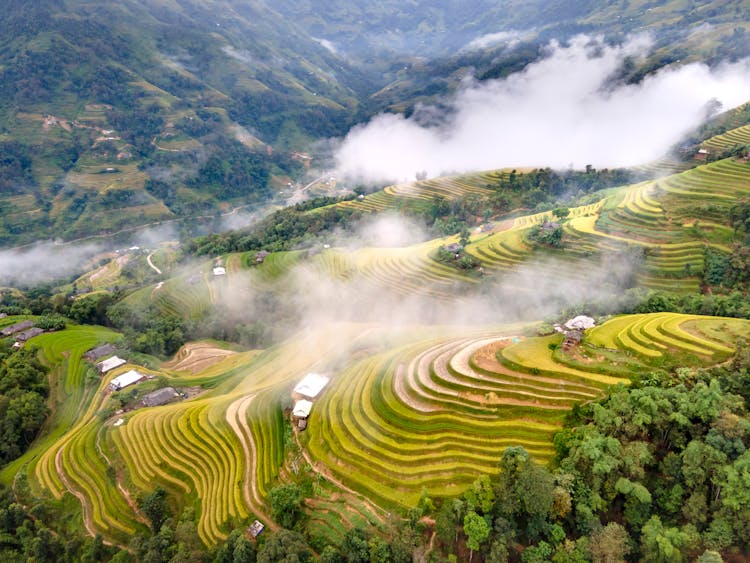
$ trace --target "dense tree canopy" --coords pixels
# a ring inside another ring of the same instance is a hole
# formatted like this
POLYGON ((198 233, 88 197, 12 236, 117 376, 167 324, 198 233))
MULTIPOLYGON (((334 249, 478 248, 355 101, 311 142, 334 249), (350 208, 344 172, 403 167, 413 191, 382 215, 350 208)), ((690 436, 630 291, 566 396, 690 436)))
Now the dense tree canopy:
POLYGON ((0 353, 0 466, 20 455, 36 436, 46 418, 48 410, 46 402, 48 391, 47 370, 38 360, 34 351, 27 349, 22 349, 4 357, 0 353))

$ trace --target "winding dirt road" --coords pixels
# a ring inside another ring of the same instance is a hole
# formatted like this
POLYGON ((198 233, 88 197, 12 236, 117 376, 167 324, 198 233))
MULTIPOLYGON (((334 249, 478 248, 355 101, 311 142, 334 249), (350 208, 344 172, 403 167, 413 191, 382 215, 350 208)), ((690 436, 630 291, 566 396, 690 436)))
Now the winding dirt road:
POLYGON ((230 404, 226 412, 226 420, 237 435, 242 446, 247 462, 245 468, 243 494, 246 502, 250 508, 258 517, 263 519, 268 527, 273 531, 277 531, 279 527, 265 511, 264 504, 260 497, 254 477, 257 467, 257 448, 247 422, 247 409, 256 395, 250 395, 239 398, 230 404))
POLYGON ((154 265, 151 259, 154 254, 155 254, 156 250, 152 252, 147 256, 147 262, 151 269, 153 269, 157 274, 161 275, 163 273, 162 272, 159 268, 154 265))

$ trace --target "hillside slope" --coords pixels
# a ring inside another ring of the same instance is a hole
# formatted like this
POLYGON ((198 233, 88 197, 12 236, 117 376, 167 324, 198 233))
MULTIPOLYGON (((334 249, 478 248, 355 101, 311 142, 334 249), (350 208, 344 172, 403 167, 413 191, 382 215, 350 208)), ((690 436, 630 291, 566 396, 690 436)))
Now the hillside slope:
POLYGON ((290 158, 290 149, 303 147, 307 140, 344 133, 357 106, 357 96, 346 81, 356 84, 358 73, 272 11, 249 2, 161 2, 149 0, 133 0, 115 4, 72 0, 48 3, 17 2, 0 16, 0 148, 4 154, 0 169, 0 245, 16 244, 43 237, 73 238, 94 232, 113 232, 131 225, 216 211, 236 203, 258 205, 303 168, 290 158))

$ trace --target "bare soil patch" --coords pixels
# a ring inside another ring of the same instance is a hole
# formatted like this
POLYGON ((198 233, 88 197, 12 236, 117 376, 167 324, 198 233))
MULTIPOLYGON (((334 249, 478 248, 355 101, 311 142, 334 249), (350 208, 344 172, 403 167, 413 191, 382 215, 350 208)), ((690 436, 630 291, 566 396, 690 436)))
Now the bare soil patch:
POLYGON ((215 345, 207 342, 196 342, 183 345, 171 361, 163 364, 165 368, 176 371, 187 371, 193 374, 196 374, 204 370, 230 356, 236 354, 236 352, 216 347, 215 345))

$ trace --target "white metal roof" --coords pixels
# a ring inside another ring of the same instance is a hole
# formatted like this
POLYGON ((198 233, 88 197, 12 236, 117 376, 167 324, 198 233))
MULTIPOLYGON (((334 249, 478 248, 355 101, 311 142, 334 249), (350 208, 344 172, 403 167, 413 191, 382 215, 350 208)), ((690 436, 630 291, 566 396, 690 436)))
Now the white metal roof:
POLYGON ((564 326, 570 330, 576 329, 581 330, 585 330, 591 328, 595 326, 595 322, 593 318, 583 315, 579 315, 567 321, 564 326))
POLYGON ((124 365, 127 361, 117 356, 113 356, 97 364, 98 369, 101 373, 105 373, 115 368, 124 365))
POLYGON ((115 389, 122 389, 139 381, 145 377, 144 375, 135 370, 131 370, 116 377, 110 382, 110 386, 115 389))
POLYGON ((303 418, 307 418, 309 416, 313 403, 307 400, 300 400, 295 403, 293 411, 293 415, 297 417, 303 418))
POLYGON ((213 275, 216 276, 221 276, 226 275, 226 271, 224 267, 217 267, 213 268, 213 275))
POLYGON ((316 397, 329 381, 329 377, 314 373, 309 373, 294 387, 294 393, 307 397, 311 399, 316 397))

